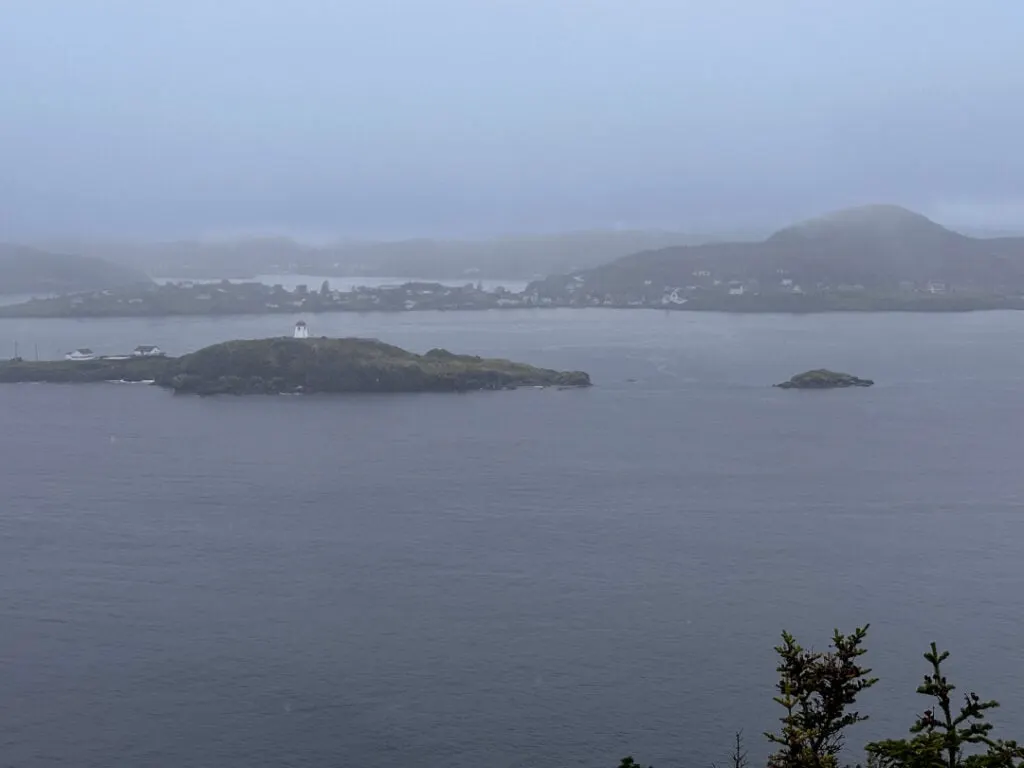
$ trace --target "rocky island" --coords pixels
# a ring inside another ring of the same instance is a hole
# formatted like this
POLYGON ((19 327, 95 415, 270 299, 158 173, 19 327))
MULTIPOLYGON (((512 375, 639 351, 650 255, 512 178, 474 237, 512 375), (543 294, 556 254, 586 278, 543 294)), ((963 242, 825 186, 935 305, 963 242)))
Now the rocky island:
POLYGON ((873 380, 859 378, 848 374, 836 372, 825 369, 818 369, 805 372, 794 376, 789 380, 774 386, 785 389, 825 389, 855 387, 868 387, 874 384, 873 380))
POLYGON ((33 362, 16 360, 0 363, 0 383, 27 382, 80 383, 109 381, 150 382, 178 393, 216 394, 352 393, 357 392, 455 392, 508 389, 527 386, 585 387, 591 384, 588 373, 549 370, 511 361, 456 354, 438 348, 420 356, 377 340, 348 338, 273 338, 269 339, 228 341, 179 357, 75 360, 33 362))

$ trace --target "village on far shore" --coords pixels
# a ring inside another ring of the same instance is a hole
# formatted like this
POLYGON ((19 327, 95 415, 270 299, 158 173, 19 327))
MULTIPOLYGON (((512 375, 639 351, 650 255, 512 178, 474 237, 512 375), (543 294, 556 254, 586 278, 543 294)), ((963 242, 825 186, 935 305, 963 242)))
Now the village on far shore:
POLYGON ((215 283, 185 281, 151 284, 37 299, 0 308, 0 317, 131 317, 197 315, 282 314, 354 311, 479 310, 554 304, 536 294, 515 293, 501 287, 486 290, 480 282, 456 286, 430 282, 410 282, 399 285, 359 286, 344 291, 332 289, 326 279, 316 290, 301 284, 290 290, 281 285, 270 285, 259 282, 233 282, 225 280, 215 283))
POLYGON ((890 289, 870 289, 861 284, 809 285, 782 271, 771 285, 759 280, 723 279, 707 269, 698 269, 684 285, 645 279, 638 288, 605 286, 596 290, 583 274, 541 279, 518 291, 469 282, 460 286, 431 282, 415 282, 334 290, 326 279, 317 290, 301 284, 292 289, 258 282, 233 282, 226 280, 215 283, 185 281, 118 288, 45 298, 0 307, 0 317, 71 318, 201 316, 353 312, 476 311, 545 308, 615 308, 737 312, 908 311, 960 311, 974 309, 1024 309, 1024 294, 1016 291, 1001 293, 974 290, 933 280, 917 284, 906 281, 890 289))

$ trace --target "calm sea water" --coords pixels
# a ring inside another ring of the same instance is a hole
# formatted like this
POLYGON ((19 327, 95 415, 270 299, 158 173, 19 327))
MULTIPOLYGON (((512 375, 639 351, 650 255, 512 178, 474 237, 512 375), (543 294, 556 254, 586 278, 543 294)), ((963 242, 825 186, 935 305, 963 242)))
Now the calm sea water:
MULTIPOLYGON (((876 718, 852 734, 852 743, 903 732, 920 705, 912 691, 924 669, 919 655, 933 638, 954 651, 950 674, 965 687, 1005 703, 997 722, 1024 736, 1024 472, 1024 314, 736 316, 600 311, 472 313, 312 317, 314 334, 374 336, 420 351, 439 346, 591 371, 597 386, 587 391, 525 391, 463 395, 188 399, 138 385, 11 385, 0 388, 0 618, 0 764, 15 766, 426 766, 612 766, 627 752, 660 766, 704 766, 727 755, 732 730, 745 728, 753 755, 767 752, 757 733, 774 725, 772 646, 783 627, 820 646, 833 628, 872 622, 869 659, 882 679, 861 707, 876 718), (873 389, 822 393, 784 392, 766 385, 819 365, 877 379, 873 389)), ((0 322, 0 339, 54 353, 82 345, 108 353, 151 342, 175 354, 224 338, 285 334, 295 318, 0 322)))

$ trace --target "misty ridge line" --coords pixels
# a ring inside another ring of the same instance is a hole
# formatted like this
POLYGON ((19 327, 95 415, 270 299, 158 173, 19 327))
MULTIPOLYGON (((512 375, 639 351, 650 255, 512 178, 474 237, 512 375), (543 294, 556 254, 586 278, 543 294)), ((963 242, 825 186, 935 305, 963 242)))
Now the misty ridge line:
POLYGON ((839 210, 782 228, 761 241, 675 246, 636 253, 592 268, 551 276, 528 287, 537 304, 552 306, 661 307, 672 309, 748 312, 887 311, 957 311, 1024 308, 1024 237, 978 238, 957 233, 920 214, 895 205, 869 205, 839 210))
POLYGON ((343 277, 401 277, 415 280, 487 278, 532 281, 536 303, 577 304, 583 296, 587 305, 636 306, 658 303, 687 304, 678 292, 684 288, 690 294, 729 283, 730 293, 759 292, 763 283, 778 278, 793 293, 885 286, 905 292, 929 284, 993 292, 1024 289, 1024 237, 978 238, 955 232, 920 214, 895 205, 869 205, 839 210, 787 226, 766 237, 688 235, 663 231, 596 231, 473 240, 354 241, 316 246, 277 236, 221 241, 177 241, 151 244, 84 240, 58 243, 60 254, 24 246, 0 246, 0 290, 7 293, 30 292, 68 293, 150 283, 152 277, 192 279, 250 279, 262 274, 298 274, 343 277), (710 286, 694 278, 710 278, 710 286))
POLYGON ((285 236, 243 236, 232 238, 181 239, 156 242, 118 239, 66 238, 36 241, 38 247, 48 251, 90 256, 136 268, 154 277, 217 278, 241 278, 263 273, 298 273, 343 276, 396 276, 429 278, 478 277, 529 280, 559 271, 590 267, 635 252, 669 246, 761 237, 764 233, 696 234, 663 230, 592 230, 550 234, 522 234, 487 238, 371 240, 341 240, 316 245, 285 236))

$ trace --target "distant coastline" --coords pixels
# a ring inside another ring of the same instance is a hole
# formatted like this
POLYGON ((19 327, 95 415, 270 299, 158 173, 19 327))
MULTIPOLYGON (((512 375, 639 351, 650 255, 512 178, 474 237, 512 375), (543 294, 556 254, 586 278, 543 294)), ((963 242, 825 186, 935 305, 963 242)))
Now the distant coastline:
POLYGON ((920 214, 894 205, 870 205, 836 211, 792 224, 763 239, 664 245, 661 237, 562 237, 552 252, 541 240, 521 239, 489 253, 494 259, 484 259, 476 246, 409 241, 398 248, 403 258, 383 263, 371 259, 360 265, 379 264, 381 277, 357 277, 357 264, 311 258, 316 249, 299 249, 307 258, 284 259, 289 243, 273 239, 198 250, 189 257, 172 248, 182 258, 153 260, 149 266, 177 264, 183 273, 196 274, 188 265, 202 264, 205 277, 107 281, 100 290, 92 285, 0 308, 0 317, 49 318, 173 317, 342 312, 406 312, 591 307, 739 313, 916 312, 958 312, 1024 309, 1024 237, 973 238, 946 228, 920 214), (559 273, 554 255, 570 245, 581 266, 559 273), (243 260, 256 277, 210 279, 209 274, 236 275, 243 260), (482 277, 511 273, 536 277, 531 283, 482 277), (609 258, 623 247, 656 246, 609 258), (390 277, 428 273, 436 277, 390 277))
POLYGON ((541 282, 514 292, 495 283, 413 282, 398 284, 385 280, 374 286, 333 288, 327 279, 318 286, 298 283, 296 276, 281 276, 292 287, 256 282, 203 282, 183 281, 43 298, 0 306, 0 318, 66 318, 70 319, 297 314, 356 312, 488 311, 493 310, 551 308, 657 309, 670 311, 805 314, 839 312, 929 312, 936 313, 1024 309, 1024 296, 959 293, 840 291, 808 293, 704 292, 681 298, 677 292, 638 296, 596 295, 570 292, 551 294, 541 282))
MULTIPOLYGON (((202 316, 352 312, 473 311, 510 309, 591 307, 741 313, 914 312, 957 312, 1024 309, 1024 238, 977 239, 953 232, 917 213, 893 205, 872 205, 838 211, 791 225, 762 240, 681 245, 637 252, 594 266, 539 278, 529 283, 482 279, 483 267, 463 268, 461 277, 424 279, 262 273, 255 280, 219 279, 135 281, 0 307, 0 317, 41 318, 87 318, 202 316)), ((418 253, 425 261, 407 263, 410 275, 426 271, 431 251, 421 243, 406 255, 418 253)), ((436 264, 437 274, 452 273, 436 264)))

